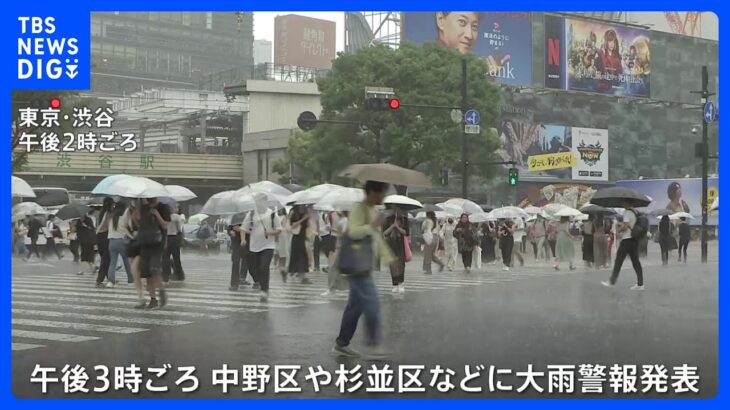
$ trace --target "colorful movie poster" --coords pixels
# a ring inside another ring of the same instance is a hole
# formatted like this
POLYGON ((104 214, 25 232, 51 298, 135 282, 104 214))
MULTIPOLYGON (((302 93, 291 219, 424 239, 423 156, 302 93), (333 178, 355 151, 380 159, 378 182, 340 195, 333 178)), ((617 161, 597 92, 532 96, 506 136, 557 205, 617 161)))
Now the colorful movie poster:
POLYGON ((572 180, 595 181, 608 181, 609 160, 608 143, 608 130, 604 129, 597 129, 572 127, 572 150, 573 154, 577 159, 577 163, 572 169, 572 180))
POLYGON ((532 33, 531 16, 528 12, 405 12, 402 15, 402 40, 415 44, 423 44, 429 42, 436 42, 442 46, 458 49, 462 53, 473 53, 485 59, 488 66, 488 74, 502 84, 532 86, 532 33))
MULTIPOLYGON (((695 225, 701 224, 702 209, 701 205, 702 195, 702 178, 681 178, 679 179, 628 180, 617 181, 616 186, 631 188, 654 199, 648 207, 640 209, 648 213, 666 208, 672 212, 688 212, 695 218, 690 220, 690 224, 695 225)), ((719 178, 708 178, 708 223, 715 226, 718 222, 718 211, 710 211, 711 204, 719 195, 719 178)), ((656 218, 650 218, 652 223, 657 223, 656 218)))
POLYGON ((651 57, 649 31, 599 22, 565 18, 547 15, 545 19, 545 87, 551 88, 590 92, 612 95, 643 97, 650 97, 651 57))

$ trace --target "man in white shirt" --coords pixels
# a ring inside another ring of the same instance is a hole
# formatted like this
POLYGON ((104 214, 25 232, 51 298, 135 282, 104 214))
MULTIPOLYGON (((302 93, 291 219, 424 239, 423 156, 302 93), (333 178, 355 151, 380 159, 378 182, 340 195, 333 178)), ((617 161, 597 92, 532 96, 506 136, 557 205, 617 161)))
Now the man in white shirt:
POLYGON ((247 215, 242 225, 242 230, 250 234, 249 252, 248 259, 249 268, 255 281, 260 284, 260 298, 262 302, 268 300, 270 272, 269 273, 270 265, 276 245, 276 240, 281 231, 281 221, 278 215, 267 207, 265 194, 264 196, 256 195, 257 209, 247 215))
POLYGON ((623 222, 618 225, 618 234, 620 241, 612 274, 608 282, 605 281, 601 282, 604 286, 610 287, 615 286, 622 265, 627 255, 630 257, 634 269, 637 277, 637 284, 631 287, 632 290, 644 290, 643 279, 643 272, 639 257, 639 240, 632 238, 632 230, 637 222, 637 215, 631 202, 626 202, 624 205, 625 210, 623 216, 623 222))
POLYGON ((45 228, 43 229, 44 235, 46 238, 46 256, 48 256, 51 252, 55 253, 59 260, 62 259, 63 255, 62 253, 55 245, 54 231, 56 230, 56 226, 53 222, 54 216, 49 214, 45 228))
POLYGON ((179 209, 176 209, 171 215, 171 219, 167 226, 167 236, 166 247, 164 252, 162 261, 163 279, 166 283, 170 280, 171 274, 171 263, 170 259, 172 258, 173 280, 178 281, 184 281, 185 277, 181 263, 180 252, 180 239, 179 235, 183 233, 183 225, 184 221, 179 213, 179 209))

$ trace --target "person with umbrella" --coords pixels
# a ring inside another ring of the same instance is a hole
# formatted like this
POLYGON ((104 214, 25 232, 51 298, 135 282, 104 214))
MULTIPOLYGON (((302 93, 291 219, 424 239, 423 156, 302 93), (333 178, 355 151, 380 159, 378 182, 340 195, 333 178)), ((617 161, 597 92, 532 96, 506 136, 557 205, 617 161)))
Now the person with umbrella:
POLYGON ((429 211, 426 213, 426 217, 421 227, 425 244, 424 251, 423 268, 424 274, 432 274, 432 261, 439 265, 439 271, 442 272, 445 266, 435 253, 438 248, 439 238, 439 226, 434 211, 429 211))
POLYGON ((608 242, 606 228, 605 226, 607 221, 604 221, 603 215, 599 214, 594 215, 593 228, 593 245, 594 267, 597 269, 603 268, 608 266, 609 257, 608 254, 608 242))
POLYGON ((556 255, 554 264, 553 266, 556 271, 560 271, 559 266, 561 262, 567 262, 571 271, 575 269, 573 262, 575 255, 575 251, 573 241, 574 241, 573 236, 570 232, 570 217, 566 216, 561 216, 560 223, 557 229, 555 251, 556 255))
POLYGON ((55 237, 62 237, 59 227, 54 223, 55 215, 48 215, 47 220, 45 227, 43 231, 46 238, 46 243, 45 256, 49 255, 54 252, 59 260, 63 259, 63 254, 60 249, 57 248, 55 244, 55 237))
POLYGON ((690 241, 691 237, 691 233, 689 224, 687 221, 687 217, 680 217, 678 226, 679 238, 678 262, 682 261, 683 256, 685 264, 687 261, 687 253, 688 245, 690 241))
POLYGON ((301 205, 295 205, 290 216, 289 224, 292 232, 288 273, 293 274, 297 274, 301 280, 301 284, 311 284, 311 281, 306 277, 309 271, 310 261, 309 252, 307 248, 307 237, 310 230, 310 214, 305 206, 301 205))
POLYGON ((454 235, 457 239, 458 242, 457 247, 460 254, 461 254, 464 267, 466 273, 470 273, 473 259, 472 253, 476 244, 476 233, 474 232, 472 224, 470 223, 468 214, 463 213, 460 217, 458 222, 454 230, 454 235))
POLYGON ((593 243, 594 237, 594 218, 593 214, 588 214, 588 220, 584 221, 580 230, 582 237, 581 252, 582 250, 582 258, 586 266, 587 267, 591 267, 595 262, 594 247, 593 243))
POLYGON ((396 258, 396 262, 391 265, 390 270, 393 288, 392 293, 396 294, 405 292, 404 279, 406 260, 406 242, 409 235, 409 229, 407 213, 396 206, 393 211, 393 214, 386 219, 383 234, 389 246, 396 258))
POLYGON ((248 264, 254 279, 260 286, 260 302, 266 302, 269 296, 270 266, 274 251, 276 247, 276 240, 282 229, 280 219, 275 211, 268 208, 266 198, 263 194, 255 194, 256 209, 249 213, 241 226, 245 233, 249 234, 250 239, 249 244, 248 264))
MULTIPOLYGON (((76 224, 76 232, 81 251, 80 254, 80 260, 82 264, 86 263, 90 273, 94 274, 94 262, 95 258, 94 247, 96 243, 96 238, 93 220, 91 216, 91 210, 90 212, 79 219, 76 224)), ((83 269, 76 274, 83 275, 85 272, 83 269)))
POLYGON ((129 214, 126 203, 119 201, 114 206, 109 222, 109 226, 107 232, 107 236, 109 244, 110 266, 107 276, 107 287, 114 287, 116 283, 115 275, 118 258, 121 256, 122 261, 127 277, 128 283, 133 283, 133 277, 127 252, 128 241, 131 237, 128 227, 128 222, 129 214))
MULTIPOLYGON (((96 281, 97 287, 102 287, 104 280, 107 276, 110 264, 108 240, 108 232, 109 222, 114 204, 114 199, 110 197, 105 197, 103 203, 102 208, 98 216, 96 223, 96 243, 98 252, 100 257, 100 263, 96 281)), ((116 267, 111 268, 115 269, 116 267)))
POLYGON ((162 280, 161 267, 167 225, 170 221, 170 211, 168 206, 159 202, 157 198, 150 198, 141 205, 138 236, 140 247, 140 277, 147 279, 147 289, 150 296, 150 301, 146 307, 152 309, 166 306, 167 297, 162 280), (156 298, 158 290, 160 301, 156 298))
POLYGON ((456 227, 456 224, 452 216, 448 216, 443 229, 444 237, 445 245, 444 243, 446 258, 446 264, 449 270, 452 271, 456 265, 458 250, 458 241, 454 235, 454 231, 456 227))
POLYGON ((249 270, 248 266, 249 240, 249 235, 240 227, 246 215, 236 214, 231 220, 231 224, 227 227, 227 231, 231 239, 231 268, 230 291, 238 291, 241 285, 246 286, 252 284, 246 280, 249 270))
POLYGON ((33 253, 35 253, 37 258, 41 259, 37 243, 38 236, 42 228, 42 223, 34 216, 29 216, 27 228, 28 228, 27 236, 30 238, 30 245, 28 249, 27 255, 25 259, 26 261, 30 260, 33 253))
MULTIPOLYGON (((371 260, 369 271, 362 272, 349 272, 348 277, 350 284, 350 290, 347 303, 341 321, 340 331, 332 351, 341 356, 356 357, 360 354, 348 346, 355 333, 360 316, 364 314, 365 318, 367 344, 372 350, 370 354, 371 358, 381 358, 385 356, 382 346, 381 321, 379 304, 376 286, 371 275, 373 264, 371 260)), ((388 264, 394 263, 396 259, 391 250, 383 239, 380 229, 383 223, 383 216, 375 209, 376 205, 382 204, 388 189, 388 183, 368 180, 365 184, 365 200, 354 207, 349 218, 347 236, 349 240, 372 240, 373 255, 367 255, 375 258, 380 257, 388 264)), ((341 251, 345 252, 347 244, 343 243, 341 251)), ((348 252, 356 252, 353 248, 348 252)))
POLYGON ((495 251, 495 234, 496 228, 493 222, 488 220, 481 224, 481 231, 480 246, 482 254, 482 262, 486 264, 486 263, 490 263, 495 262, 496 258, 495 251))
POLYGON ((513 234, 514 230, 512 222, 506 219, 499 220, 499 245, 501 253, 503 265, 503 271, 509 271, 509 268, 512 264, 512 259, 514 243, 514 239, 513 234))
POLYGON ((172 272, 174 281, 184 281, 185 276, 181 261, 180 248, 181 243, 184 223, 179 213, 179 207, 171 215, 171 220, 167 227, 167 238, 166 245, 162 260, 163 280, 166 283, 170 280, 172 272), (173 270, 171 273, 171 267, 173 270))
POLYGON ((611 287, 615 286, 622 265, 626 257, 629 256, 637 277, 637 284, 631 287, 632 290, 644 290, 643 277, 643 272, 639 257, 639 241, 632 237, 632 231, 638 220, 638 214, 634 207, 634 203, 629 199, 625 199, 623 206, 625 209, 623 216, 623 222, 618 226, 617 233, 619 235, 620 243, 616 254, 616 258, 611 277, 608 282, 605 281, 601 282, 603 286, 611 287))

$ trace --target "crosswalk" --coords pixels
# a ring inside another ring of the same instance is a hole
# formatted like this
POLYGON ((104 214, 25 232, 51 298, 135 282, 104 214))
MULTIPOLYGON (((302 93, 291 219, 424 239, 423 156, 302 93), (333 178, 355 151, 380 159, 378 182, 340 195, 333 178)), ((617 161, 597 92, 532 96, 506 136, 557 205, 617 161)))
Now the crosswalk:
MULTIPOLYGON (((182 283, 174 283, 168 288, 169 302, 163 310, 140 310, 132 308, 138 300, 132 284, 119 284, 114 288, 95 288, 93 279, 88 276, 46 273, 28 276, 14 275, 12 282, 12 351, 30 351, 59 344, 95 341, 108 337, 141 333, 157 327, 186 326, 200 321, 221 320, 236 315, 254 314, 279 309, 295 309, 347 300, 347 292, 341 292, 326 298, 319 295, 326 289, 327 274, 310 274, 311 284, 302 284, 294 278, 283 284, 278 273, 272 270, 271 288, 268 302, 260 302, 258 293, 250 288, 232 292, 227 289, 229 274, 226 270, 186 269, 187 280, 182 283)), ((447 272, 428 275, 406 272, 407 294, 484 285, 496 285, 536 277, 545 277, 569 273, 565 271, 558 272, 541 267, 522 269, 518 272, 501 272, 495 266, 486 268, 489 272, 468 274, 447 272)), ((376 287, 382 298, 392 298, 390 274, 376 273, 376 287)))

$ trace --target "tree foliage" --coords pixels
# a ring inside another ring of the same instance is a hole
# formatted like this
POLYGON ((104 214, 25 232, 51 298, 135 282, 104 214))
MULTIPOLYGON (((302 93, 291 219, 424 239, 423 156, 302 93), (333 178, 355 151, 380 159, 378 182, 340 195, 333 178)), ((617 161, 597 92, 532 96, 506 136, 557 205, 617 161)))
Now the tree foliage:
POLYGON ((323 111, 320 119, 352 121, 363 125, 319 123, 313 131, 299 133, 290 141, 287 159, 276 164, 277 172, 288 170, 290 161, 295 166, 301 183, 332 181, 339 171, 351 163, 386 162, 413 169, 420 169, 435 177, 444 167, 460 171, 463 124, 455 124, 451 118, 451 110, 446 108, 422 108, 403 106, 398 111, 367 111, 362 107, 366 87, 391 87, 403 105, 411 104, 461 107, 461 57, 467 60, 468 107, 475 109, 481 114, 481 134, 468 136, 469 161, 473 163, 489 161, 498 145, 497 136, 489 130, 497 126, 499 118, 499 89, 488 76, 485 62, 472 55, 461 56, 457 51, 430 44, 420 47, 404 44, 398 50, 383 46, 364 48, 356 53, 340 55, 334 62, 330 73, 318 81, 323 111))

